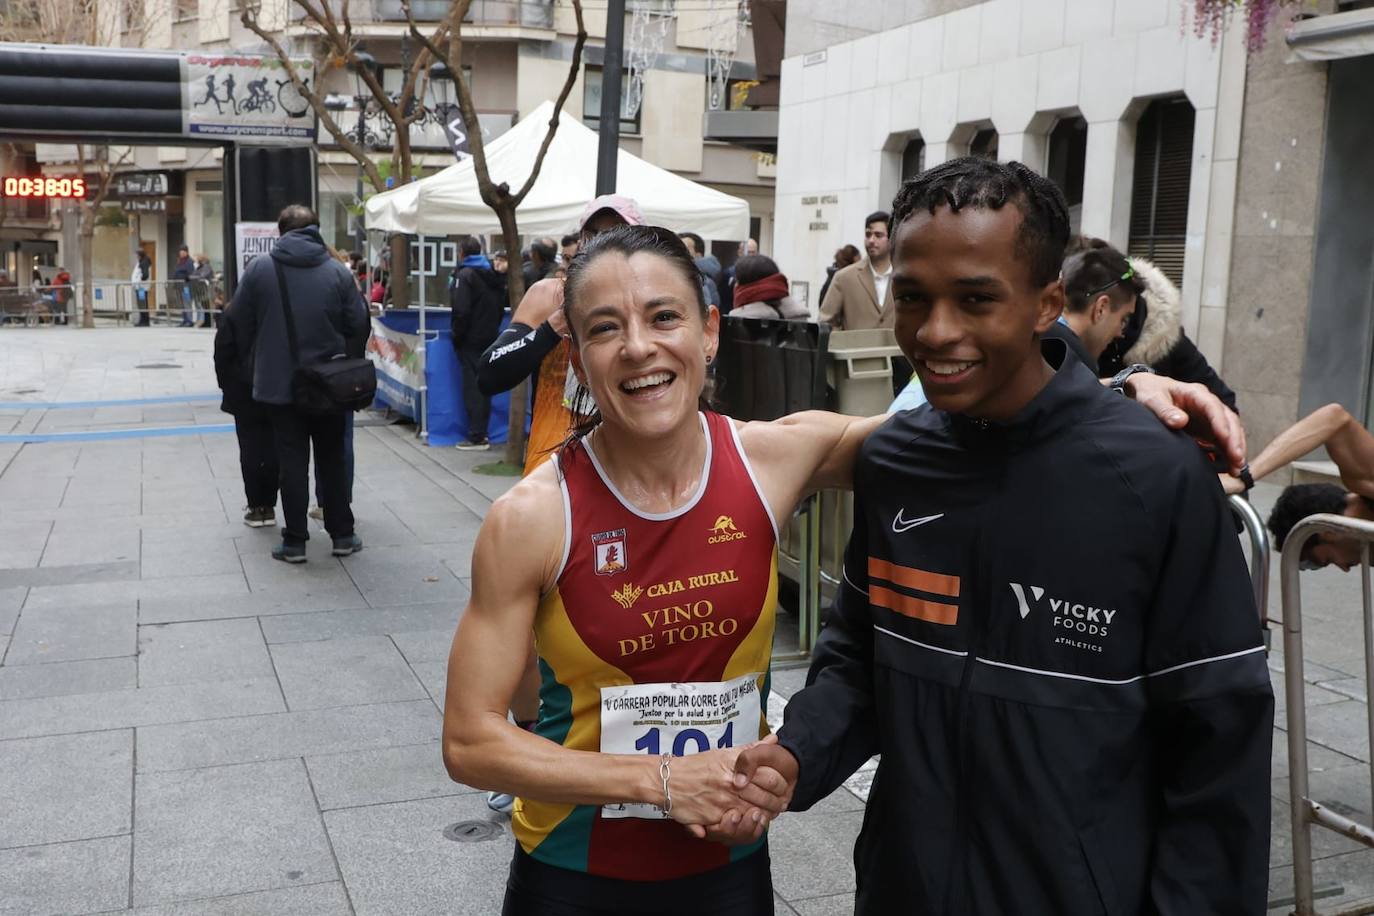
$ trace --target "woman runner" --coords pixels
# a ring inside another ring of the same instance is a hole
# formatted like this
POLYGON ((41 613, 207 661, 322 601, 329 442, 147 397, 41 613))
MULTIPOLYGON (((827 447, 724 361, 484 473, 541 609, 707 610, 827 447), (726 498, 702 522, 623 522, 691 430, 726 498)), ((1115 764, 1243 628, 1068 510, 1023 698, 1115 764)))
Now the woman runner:
POLYGON ((719 314, 703 304, 695 267, 680 240, 666 229, 624 226, 593 239, 569 271, 565 307, 576 375, 592 390, 598 409, 563 450, 492 505, 476 541, 472 597, 456 633, 449 661, 443 744, 445 763, 455 781, 517 794, 513 825, 517 843, 506 892, 504 916, 531 914, 765 914, 774 907, 763 826, 787 803, 783 777, 761 769, 744 789, 735 789, 733 762, 740 749, 768 733, 764 717, 777 590, 776 526, 809 490, 847 486, 857 447, 880 420, 809 411, 768 423, 740 423, 698 408, 708 362, 716 352, 719 314), (532 734, 509 723, 505 713, 521 675, 530 628, 535 632, 542 682, 539 718, 532 734), (733 848, 707 842, 705 824, 744 839, 733 848), (734 821, 739 808, 751 811, 747 823, 734 821))

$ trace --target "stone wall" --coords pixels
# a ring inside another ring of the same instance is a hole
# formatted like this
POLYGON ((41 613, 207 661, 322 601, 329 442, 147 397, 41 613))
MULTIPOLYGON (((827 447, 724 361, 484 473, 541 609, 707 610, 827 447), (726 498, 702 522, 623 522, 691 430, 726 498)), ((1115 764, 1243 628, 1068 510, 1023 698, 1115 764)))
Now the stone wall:
MULTIPOLYGON (((1298 418, 1300 389, 1304 359, 1326 112, 1327 65, 1323 63, 1289 63, 1282 23, 1275 23, 1263 50, 1248 57, 1224 351, 1219 371, 1236 392, 1253 455, 1298 418)), ((1322 12, 1330 12, 1334 2, 1321 2, 1322 12)))

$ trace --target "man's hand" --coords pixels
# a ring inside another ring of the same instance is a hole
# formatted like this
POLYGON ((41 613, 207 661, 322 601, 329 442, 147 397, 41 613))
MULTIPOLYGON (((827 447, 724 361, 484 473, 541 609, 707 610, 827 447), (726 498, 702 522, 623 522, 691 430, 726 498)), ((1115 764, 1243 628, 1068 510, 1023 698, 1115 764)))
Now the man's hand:
POLYGON ((1232 474, 1238 474, 1245 463, 1246 448, 1245 433, 1238 417, 1204 386, 1198 383, 1186 383, 1158 375, 1138 373, 1127 378, 1125 389, 1128 395, 1154 412, 1169 429, 1183 429, 1197 439, 1215 444, 1225 456, 1232 474))
POLYGON ((790 802, 799 774, 798 763, 791 753, 779 745, 774 734, 742 749, 735 763, 734 787, 740 796, 740 806, 725 813, 717 824, 707 827, 689 826, 692 835, 731 845, 747 844, 758 840, 767 826, 790 802))

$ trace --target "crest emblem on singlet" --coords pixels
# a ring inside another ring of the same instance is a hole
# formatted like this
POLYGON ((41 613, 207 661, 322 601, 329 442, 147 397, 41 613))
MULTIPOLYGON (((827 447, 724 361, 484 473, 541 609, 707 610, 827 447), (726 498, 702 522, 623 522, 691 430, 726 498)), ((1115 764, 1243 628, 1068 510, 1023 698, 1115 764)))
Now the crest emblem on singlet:
POLYGON ((595 571, 597 575, 613 576, 628 569, 628 559, 626 541, 626 529, 618 529, 592 535, 595 571))

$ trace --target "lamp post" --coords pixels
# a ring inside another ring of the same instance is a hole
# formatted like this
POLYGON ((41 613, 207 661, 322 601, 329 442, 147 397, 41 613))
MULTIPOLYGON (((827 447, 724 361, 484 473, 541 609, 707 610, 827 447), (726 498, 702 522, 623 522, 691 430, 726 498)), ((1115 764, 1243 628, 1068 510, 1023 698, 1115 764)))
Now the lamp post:
POLYGON ((616 187, 616 179, 621 102, 625 0, 609 0, 607 7, 606 34, 603 63, 599 123, 599 138, 596 189, 597 196, 614 193, 616 187))

